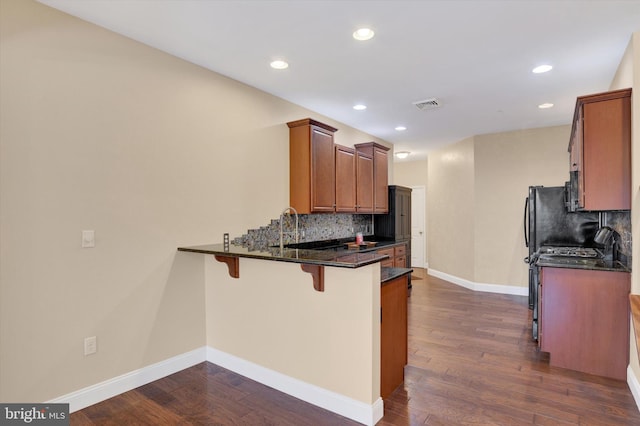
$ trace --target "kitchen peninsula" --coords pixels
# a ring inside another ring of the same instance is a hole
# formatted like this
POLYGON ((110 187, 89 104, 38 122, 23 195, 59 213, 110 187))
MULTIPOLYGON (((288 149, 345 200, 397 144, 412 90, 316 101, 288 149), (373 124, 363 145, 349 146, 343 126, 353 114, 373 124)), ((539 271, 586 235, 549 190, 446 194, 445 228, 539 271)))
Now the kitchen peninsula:
MULTIPOLYGON (((381 287, 392 287, 406 293, 409 268, 381 268, 380 262, 388 257, 374 251, 342 250, 338 252, 271 247, 255 251, 236 245, 215 244, 192 247, 180 247, 179 251, 211 255, 219 262, 211 261, 209 256, 204 257, 207 308, 207 344, 212 362, 306 401, 365 424, 375 424, 383 415, 381 392, 384 371, 381 341, 385 339, 381 318, 381 287)), ((402 320, 406 331, 406 308, 402 320)), ((406 333, 403 346, 406 352, 406 333)))

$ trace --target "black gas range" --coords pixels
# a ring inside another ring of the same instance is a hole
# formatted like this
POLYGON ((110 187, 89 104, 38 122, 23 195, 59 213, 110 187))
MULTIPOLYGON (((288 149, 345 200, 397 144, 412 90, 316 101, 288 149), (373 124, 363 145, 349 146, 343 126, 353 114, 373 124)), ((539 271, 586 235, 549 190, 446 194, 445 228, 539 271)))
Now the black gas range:
POLYGON ((540 267, 562 267, 585 268, 592 268, 599 265, 602 261, 603 254, 598 249, 589 247, 569 246, 541 246, 531 258, 529 272, 530 300, 530 306, 533 310, 532 317, 532 330, 533 338, 537 340, 538 336, 539 291, 540 281, 540 267))
POLYGON ((543 246, 538 250, 537 257, 568 257, 591 258, 597 258, 602 256, 597 249, 588 247, 565 247, 547 246, 543 246))

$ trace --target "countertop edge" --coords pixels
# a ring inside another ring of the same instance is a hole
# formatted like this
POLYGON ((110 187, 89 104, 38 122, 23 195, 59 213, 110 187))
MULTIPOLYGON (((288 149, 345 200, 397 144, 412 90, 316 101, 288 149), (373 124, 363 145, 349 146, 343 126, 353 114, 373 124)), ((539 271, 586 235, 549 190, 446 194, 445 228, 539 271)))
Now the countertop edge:
POLYGON ((618 266, 590 266, 578 265, 564 264, 551 262, 547 262, 538 260, 535 265, 539 267, 548 267, 570 269, 586 270, 597 271, 620 272, 627 273, 631 273, 631 269, 622 265, 618 266))
MULTIPOLYGON (((256 253, 240 253, 235 251, 231 251, 208 249, 200 248, 196 247, 177 247, 178 251, 230 257, 238 257, 271 261, 284 262, 302 264, 311 264, 315 265, 336 267, 353 269, 377 263, 390 257, 387 255, 371 255, 372 257, 366 260, 349 262, 339 262, 325 259, 298 258, 263 255, 256 253)), ((355 255, 363 253, 355 250, 354 251, 342 253, 342 256, 355 255)), ((314 252, 323 253, 319 249, 314 252)), ((312 252, 315 250, 307 250, 312 252)))
POLYGON ((381 284, 383 285, 393 280, 401 277, 405 275, 413 273, 413 268, 384 267, 381 267, 381 284))

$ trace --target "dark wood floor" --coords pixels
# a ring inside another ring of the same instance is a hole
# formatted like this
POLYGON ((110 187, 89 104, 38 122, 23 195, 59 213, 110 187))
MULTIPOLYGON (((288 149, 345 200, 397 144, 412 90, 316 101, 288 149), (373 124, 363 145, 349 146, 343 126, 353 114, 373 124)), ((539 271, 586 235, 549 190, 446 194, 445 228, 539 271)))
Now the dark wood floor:
MULTIPOLYGON (((474 292, 429 276, 422 270, 416 270, 409 305, 409 364, 406 369, 404 386, 397 389, 385 402, 385 416, 377 425, 537 425, 640 425, 640 415, 626 383, 551 367, 545 355, 537 352, 535 343, 530 340, 528 327, 530 314, 525 297, 474 292)), ((209 363, 203 363, 72 414, 71 425, 352 425, 356 423, 279 392, 209 363)))

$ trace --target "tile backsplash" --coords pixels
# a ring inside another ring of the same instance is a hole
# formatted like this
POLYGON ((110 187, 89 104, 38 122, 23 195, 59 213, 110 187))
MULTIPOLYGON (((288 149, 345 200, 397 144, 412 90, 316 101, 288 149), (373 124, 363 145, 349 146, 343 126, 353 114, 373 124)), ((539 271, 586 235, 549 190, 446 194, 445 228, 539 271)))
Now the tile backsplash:
MULTIPOLYGON (((355 237, 356 232, 362 232, 364 236, 373 235, 373 216, 357 214, 301 214, 299 218, 299 242, 306 242, 355 237)), ((233 239, 233 244, 243 246, 253 250, 263 250, 268 247, 279 245, 280 225, 280 218, 272 219, 268 225, 255 229, 248 230, 246 234, 233 239)), ((295 242, 295 215, 286 214, 283 221, 283 236, 284 244, 290 244, 295 242)))
POLYGON ((607 212, 603 212, 604 218, 604 224, 612 228, 620 235, 618 243, 619 243, 618 250, 621 253, 630 258, 632 251, 631 214, 630 211, 611 211, 607 212))

